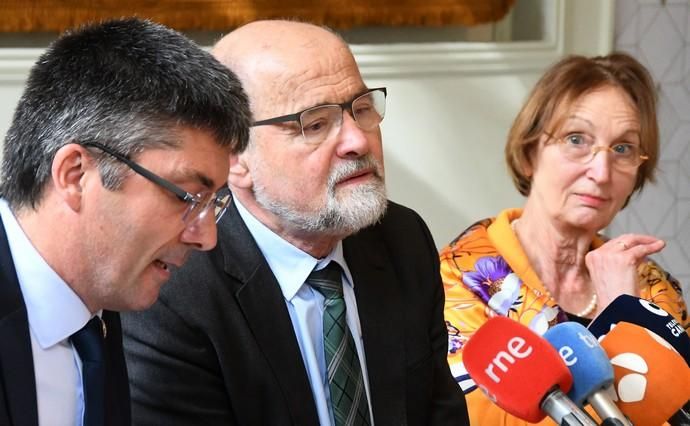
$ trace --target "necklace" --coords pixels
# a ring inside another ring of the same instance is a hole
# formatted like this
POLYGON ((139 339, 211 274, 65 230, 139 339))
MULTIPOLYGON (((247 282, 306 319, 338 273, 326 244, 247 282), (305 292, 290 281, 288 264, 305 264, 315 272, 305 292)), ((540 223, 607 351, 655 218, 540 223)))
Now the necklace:
POLYGON ((575 313, 574 314, 578 317, 584 318, 594 312, 597 306, 597 297, 596 293, 593 293, 592 298, 587 306, 582 311, 575 313))
MULTIPOLYGON (((584 318, 594 312, 597 306, 598 300, 596 293, 593 293, 590 301, 586 307, 582 311, 571 313, 574 315, 581 318, 584 318)), ((555 301, 555 298, 551 294, 549 290, 544 287, 547 297, 555 301)))
MULTIPOLYGON (((578 317, 583 318, 595 311, 598 301, 596 293, 593 293, 590 301, 586 307, 582 310, 573 314, 578 317)), ((516 229, 516 225, 520 218, 515 218, 510 224, 512 230, 517 236, 516 229)), ((544 286, 545 293, 549 299, 556 300, 551 294, 549 290, 544 286)))

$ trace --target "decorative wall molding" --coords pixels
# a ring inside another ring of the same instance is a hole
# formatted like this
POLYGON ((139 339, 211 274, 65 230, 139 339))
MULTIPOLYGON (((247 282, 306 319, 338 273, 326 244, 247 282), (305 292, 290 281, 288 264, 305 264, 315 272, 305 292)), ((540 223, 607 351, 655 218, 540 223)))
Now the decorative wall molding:
POLYGON ((31 67, 36 61, 40 55, 45 49, 39 48, 5 48, 0 50, 0 84, 11 84, 22 83, 26 80, 29 71, 31 67))
MULTIPOLYGON (((473 43, 468 42, 370 45, 353 45, 352 49, 358 61, 363 75, 367 78, 400 78, 439 75, 475 75, 540 71, 566 53, 567 46, 578 46, 577 38, 598 37, 601 41, 596 48, 601 52, 577 52, 587 54, 602 53, 610 49, 607 34, 612 34, 613 0, 578 0, 546 0, 544 9, 535 13, 544 13, 545 35, 544 40, 531 42, 473 43), (582 13, 588 13, 596 17, 587 26, 575 25, 574 19, 581 19, 582 13)), ((24 82, 30 68, 42 52, 42 48, 0 48, 0 83, 24 82)))

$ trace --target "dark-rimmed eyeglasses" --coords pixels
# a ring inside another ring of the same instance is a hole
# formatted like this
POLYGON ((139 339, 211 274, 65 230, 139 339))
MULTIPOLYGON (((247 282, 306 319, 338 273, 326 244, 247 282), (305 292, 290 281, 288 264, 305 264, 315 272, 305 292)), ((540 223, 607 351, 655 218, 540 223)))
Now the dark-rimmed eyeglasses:
POLYGON ((583 164, 589 163, 599 151, 609 151, 613 167, 622 171, 627 171, 634 170, 649 158, 642 150, 639 145, 628 143, 617 143, 610 146, 596 145, 594 138, 586 134, 580 133, 571 133, 559 138, 548 133, 544 132, 551 140, 557 143, 563 156, 571 161, 583 164))
POLYGON ((181 220, 186 224, 190 224, 198 220, 203 220, 212 207, 214 208, 215 220, 217 223, 226 211, 231 199, 231 194, 228 192, 221 195, 211 192, 201 192, 197 194, 190 193, 169 181, 157 175, 131 160, 126 156, 116 152, 101 143, 90 141, 77 141, 77 145, 96 148, 110 155, 125 164, 135 172, 150 181, 171 192, 181 200, 189 204, 181 220))
POLYGON ((293 121, 298 122, 305 142, 309 144, 320 144, 338 132, 341 126, 343 111, 349 111, 359 128, 366 131, 372 130, 381 123, 385 115, 387 90, 385 87, 369 89, 348 102, 337 104, 325 104, 312 107, 296 113, 253 122, 251 127, 278 124, 293 121))

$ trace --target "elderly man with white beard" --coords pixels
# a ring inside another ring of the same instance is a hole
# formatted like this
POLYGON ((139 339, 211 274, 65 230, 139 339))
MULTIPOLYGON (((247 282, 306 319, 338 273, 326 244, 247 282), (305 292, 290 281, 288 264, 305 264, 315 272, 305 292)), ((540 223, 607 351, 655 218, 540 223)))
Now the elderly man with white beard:
POLYGON ((443 314, 444 298, 435 245, 423 220, 413 211, 386 199, 380 124, 384 117, 387 90, 366 86, 346 42, 329 30, 309 24, 284 21, 259 21, 243 26, 223 38, 213 49, 214 56, 238 75, 249 97, 254 120, 247 150, 230 157, 229 187, 235 200, 218 225, 218 246, 211 252, 192 256, 184 267, 176 272, 151 310, 126 316, 123 321, 133 403, 133 424, 203 425, 468 425, 465 401, 451 375, 446 361, 447 337, 443 314))

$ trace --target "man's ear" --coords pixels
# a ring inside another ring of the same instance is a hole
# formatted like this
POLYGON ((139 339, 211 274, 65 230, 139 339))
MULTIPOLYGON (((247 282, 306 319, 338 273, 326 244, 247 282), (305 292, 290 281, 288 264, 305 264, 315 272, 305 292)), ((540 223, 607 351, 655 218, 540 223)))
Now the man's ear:
POLYGON ((91 158, 85 148, 77 144, 69 143, 60 148, 54 156, 51 169, 52 185, 57 196, 64 200, 73 210, 78 211, 81 206, 83 193, 85 173, 90 169, 97 171, 91 158))
POLYGON ((230 154, 229 160, 230 162, 228 182, 231 187, 246 189, 252 189, 253 183, 251 173, 247 164, 247 151, 240 154, 230 154))

